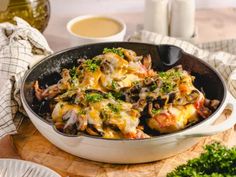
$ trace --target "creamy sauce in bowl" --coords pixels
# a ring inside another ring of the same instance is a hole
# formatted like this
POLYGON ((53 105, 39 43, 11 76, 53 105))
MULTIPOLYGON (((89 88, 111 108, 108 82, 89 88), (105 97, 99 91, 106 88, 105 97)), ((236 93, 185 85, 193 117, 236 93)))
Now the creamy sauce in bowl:
POLYGON ((105 17, 92 17, 84 19, 83 19, 73 23, 71 26, 71 32, 75 34, 76 35, 87 37, 96 38, 108 37, 116 34, 122 31, 123 27, 119 22, 113 19, 105 17))

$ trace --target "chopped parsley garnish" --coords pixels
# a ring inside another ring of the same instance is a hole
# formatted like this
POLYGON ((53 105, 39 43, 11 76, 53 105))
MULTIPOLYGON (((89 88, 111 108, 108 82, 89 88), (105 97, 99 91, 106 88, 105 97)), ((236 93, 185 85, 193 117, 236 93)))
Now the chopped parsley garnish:
POLYGON ((161 87, 160 90, 161 93, 168 93, 172 91, 173 90, 175 85, 173 83, 169 82, 164 82, 161 87))
POLYGON ((80 110, 78 113, 78 115, 82 115, 86 114, 86 111, 84 110, 80 110))
POLYGON ((228 148, 224 146, 219 143, 216 142, 211 144, 204 147, 205 152, 201 154, 200 157, 190 160, 185 164, 178 167, 173 171, 167 174, 167 177, 232 177, 236 175, 236 147, 228 148))
POLYGON ((161 111, 161 109, 157 109, 153 108, 152 111, 153 114, 155 115, 160 113, 161 111))
POLYGON ((114 91, 115 90, 118 88, 118 85, 116 81, 112 80, 111 87, 114 91))
POLYGON ((159 72, 159 76, 162 78, 166 77, 167 75, 167 73, 165 72, 159 72))
POLYGON ((85 68, 92 72, 96 71, 100 66, 101 61, 96 58, 92 58, 94 59, 88 59, 84 62, 85 66, 85 68))
POLYGON ((150 91, 153 91, 157 88, 157 84, 155 82, 152 86, 151 84, 150 91))
POLYGON ((108 98, 109 100, 109 98, 117 100, 120 100, 122 96, 122 93, 120 92, 110 92, 106 94, 105 97, 106 98, 108 98))
POLYGON ((162 78, 160 79, 165 80, 177 78, 181 77, 181 72, 180 71, 170 70, 166 72, 159 72, 158 75, 162 78))
POLYGON ((73 68, 69 70, 70 75, 72 79, 74 79, 78 77, 78 74, 76 70, 78 68, 74 66, 73 68))
POLYGON ((122 95, 123 96, 121 92, 113 92, 112 94, 114 98, 118 100, 122 99, 122 95))
POLYGON ((171 92, 175 88, 176 84, 176 79, 180 79, 181 75, 181 72, 180 71, 170 70, 166 72, 159 72, 158 74, 162 82, 162 85, 160 89, 160 92, 164 94, 171 92))
POLYGON ((114 98, 111 92, 108 92, 105 96, 105 98, 114 98))
POLYGON ((118 55, 123 58, 124 58, 124 54, 122 50, 122 49, 117 48, 113 48, 109 49, 110 48, 104 48, 103 53, 103 54, 110 53, 114 53, 118 55))
POLYGON ((115 104, 109 103, 108 106, 113 112, 118 113, 120 112, 121 108, 120 104, 115 104))
POLYGON ((97 93, 88 93, 90 94, 86 94, 85 97, 86 101, 88 102, 92 102, 92 103, 101 101, 103 98, 103 96, 101 94, 97 93))

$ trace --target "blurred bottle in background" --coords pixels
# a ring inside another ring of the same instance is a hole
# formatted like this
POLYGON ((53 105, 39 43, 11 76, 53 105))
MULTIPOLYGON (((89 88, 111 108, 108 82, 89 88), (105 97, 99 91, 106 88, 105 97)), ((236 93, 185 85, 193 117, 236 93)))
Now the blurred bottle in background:
POLYGON ((171 9, 170 28, 170 36, 181 38, 189 39, 190 38, 194 35, 195 31, 195 0, 172 0, 171 9))
POLYGON ((16 16, 20 17, 27 21, 30 25, 36 28, 40 31, 43 32, 45 29, 48 23, 50 16, 50 5, 48 0, 0 0, 0 22, 9 22, 13 23, 13 17, 16 16))
POLYGON ((149 31, 158 33, 164 35, 168 35, 168 28, 169 24, 168 23, 168 0, 147 0, 145 1, 144 20, 144 29, 149 31))

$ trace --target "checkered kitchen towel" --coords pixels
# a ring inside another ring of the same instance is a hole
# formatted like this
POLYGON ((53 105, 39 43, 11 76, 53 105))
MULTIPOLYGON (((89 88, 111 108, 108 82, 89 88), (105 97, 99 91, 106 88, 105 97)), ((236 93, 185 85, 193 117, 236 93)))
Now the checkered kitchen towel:
POLYGON ((206 43, 202 44, 194 45, 188 42, 179 40, 179 39, 174 38, 160 35, 155 33, 143 30, 138 32, 129 39, 129 41, 143 42, 147 43, 160 44, 170 44, 178 46, 188 53, 196 56, 197 57, 202 59, 208 63, 219 71, 227 83, 229 91, 231 92, 234 97, 236 97, 236 39, 213 42, 206 43))
POLYGON ((8 134, 13 134, 17 132, 17 128, 21 122, 23 118, 25 113, 21 105, 19 94, 19 89, 21 84, 22 78, 26 70, 40 59, 52 53, 52 51, 49 47, 47 42, 41 33, 36 29, 31 27, 28 23, 21 19, 15 16, 16 25, 8 23, 4 23, 0 24, 0 89, 0 138, 8 134))

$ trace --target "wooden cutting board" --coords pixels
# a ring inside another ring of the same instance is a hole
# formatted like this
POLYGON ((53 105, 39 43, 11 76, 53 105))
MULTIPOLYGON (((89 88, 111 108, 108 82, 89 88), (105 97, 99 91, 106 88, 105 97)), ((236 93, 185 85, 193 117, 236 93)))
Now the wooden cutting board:
MULTIPOLYGON (((229 146, 235 145, 236 134, 234 128, 219 134, 209 137, 202 138, 200 142, 193 147, 187 151, 183 153, 167 159, 155 162, 142 164, 130 165, 118 165, 95 162, 83 159, 69 154, 59 149, 52 144, 39 133, 30 121, 29 119, 25 119, 19 131, 19 134, 13 136, 13 141, 20 156, 23 159, 35 162, 46 166, 58 172, 64 177, 68 176, 73 177, 85 176, 88 177, 120 177, 118 176, 127 177, 163 177, 177 166, 185 162, 190 159, 198 156, 202 151, 202 147, 206 144, 216 140, 221 142, 226 145, 229 146)), ((229 111, 225 110, 221 116, 219 120, 223 120, 227 118, 230 113, 229 111)))

